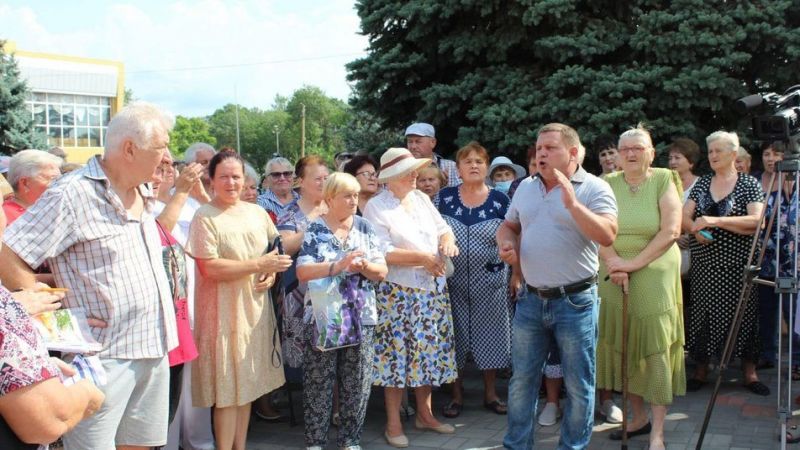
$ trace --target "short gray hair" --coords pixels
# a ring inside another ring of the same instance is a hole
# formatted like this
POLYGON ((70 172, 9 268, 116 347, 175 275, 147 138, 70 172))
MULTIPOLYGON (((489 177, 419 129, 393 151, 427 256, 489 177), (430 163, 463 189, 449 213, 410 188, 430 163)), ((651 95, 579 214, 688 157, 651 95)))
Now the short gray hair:
POLYGON ((738 152, 738 148, 740 147, 740 144, 738 136, 735 132, 728 132, 723 130, 719 130, 712 133, 706 138, 706 143, 709 147, 711 143, 720 140, 725 144, 726 150, 733 152, 738 152))
POLYGON ((110 121, 106 132, 105 147, 105 152, 112 152, 120 150, 126 139, 130 139, 138 146, 144 146, 149 144, 157 127, 161 127, 166 133, 171 130, 175 121, 174 117, 153 104, 145 102, 134 102, 120 110, 110 121))
POLYGON ((258 173, 251 164, 245 162, 244 167, 244 171, 245 179, 252 179, 257 185, 259 182, 259 178, 260 178, 258 173))
POLYGON ((619 144, 623 139, 636 138, 640 138, 645 140, 649 147, 649 148, 653 148, 653 144, 652 137, 649 131, 643 123, 638 123, 636 126, 631 128, 620 135, 619 140, 617 146, 619 149, 619 144))
POLYGON ((265 164, 265 174, 269 174, 273 165, 283 165, 292 168, 294 167, 292 163, 285 157, 278 156, 271 159, 265 164))
POLYGON ((186 150, 184 156, 184 160, 188 163, 196 162, 198 153, 202 151, 209 151, 213 154, 216 154, 217 152, 214 147, 207 143, 197 142, 190 145, 186 150))
POLYGON ((17 153, 10 159, 8 175, 8 182, 16 192, 21 178, 27 178, 35 176, 48 165, 52 165, 59 169, 62 163, 62 159, 45 151, 30 149, 26 149, 17 153))

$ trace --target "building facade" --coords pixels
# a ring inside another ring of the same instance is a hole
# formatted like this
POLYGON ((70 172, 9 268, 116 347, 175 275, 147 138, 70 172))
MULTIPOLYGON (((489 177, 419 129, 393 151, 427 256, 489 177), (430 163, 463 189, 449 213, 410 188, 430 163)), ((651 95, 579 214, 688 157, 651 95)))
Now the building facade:
POLYGON ((110 119, 124 105, 124 66, 122 62, 70 56, 25 51, 17 48, 14 42, 8 41, 5 47, 6 52, 15 56, 21 75, 25 80, 31 93, 27 103, 36 127, 47 135, 49 145, 64 148, 67 153, 67 161, 84 164, 92 155, 102 154, 106 129, 110 119))

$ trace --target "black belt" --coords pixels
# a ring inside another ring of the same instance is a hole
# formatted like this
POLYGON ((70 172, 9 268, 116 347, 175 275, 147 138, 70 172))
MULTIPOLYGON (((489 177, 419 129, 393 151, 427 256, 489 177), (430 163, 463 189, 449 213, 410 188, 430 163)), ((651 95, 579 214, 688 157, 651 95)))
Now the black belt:
POLYGON ((597 274, 580 281, 570 284, 557 287, 543 288, 537 288, 530 285, 526 285, 529 291, 544 299, 550 299, 559 298, 569 294, 581 292, 596 284, 597 280, 597 274))

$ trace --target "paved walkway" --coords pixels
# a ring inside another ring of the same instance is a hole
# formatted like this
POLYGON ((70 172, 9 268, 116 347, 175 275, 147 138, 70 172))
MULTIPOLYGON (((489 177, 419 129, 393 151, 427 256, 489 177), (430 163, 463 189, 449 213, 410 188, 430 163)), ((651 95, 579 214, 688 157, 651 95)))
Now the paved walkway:
MULTIPOLYGON (((780 448, 777 439, 779 428, 776 411, 778 377, 776 368, 760 372, 761 380, 771 388, 772 394, 767 397, 757 396, 741 387, 741 373, 737 370, 729 369, 726 374, 704 442, 703 449, 771 449, 780 448)), ((414 430, 413 417, 403 424, 412 449, 500 449, 506 428, 506 417, 494 414, 482 408, 482 385, 478 371, 468 371, 466 383, 466 404, 463 412, 459 418, 445 421, 457 427, 456 434, 448 436, 414 430)), ((665 426, 665 438, 668 450, 694 449, 702 424, 706 407, 712 388, 710 382, 702 390, 677 399, 670 409, 665 426)), ((296 392, 293 396, 299 424, 291 428, 287 423, 271 424, 255 419, 251 423, 248 445, 249 450, 296 449, 304 448, 301 393, 296 392)), ((373 389, 362 442, 363 449, 391 449, 383 438, 384 415, 381 389, 373 389)), ((609 440, 608 435, 616 426, 605 424, 598 416, 589 449, 619 449, 621 443, 609 440)), ((549 449, 557 448, 559 424, 551 427, 542 427, 536 424, 536 448, 549 449)), ((433 398, 436 416, 448 399, 448 393, 434 391, 433 398)), ((629 440, 629 448, 633 450, 645 449, 649 446, 646 435, 629 440)), ((507 391, 507 380, 498 380, 498 392, 504 397, 507 391)), ((336 429, 332 426, 328 448, 335 448, 336 429)), ((794 389, 800 393, 800 383, 794 389)), ((788 448, 800 448, 796 444, 788 448)))

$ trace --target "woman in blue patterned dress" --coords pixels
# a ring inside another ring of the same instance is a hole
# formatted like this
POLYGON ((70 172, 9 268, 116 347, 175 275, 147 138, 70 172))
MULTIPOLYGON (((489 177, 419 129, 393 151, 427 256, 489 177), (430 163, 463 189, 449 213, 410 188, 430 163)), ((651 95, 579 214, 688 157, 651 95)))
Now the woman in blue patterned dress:
MULTIPOLYGON (((498 414, 507 414, 507 406, 498 396, 495 387, 496 371, 510 366, 513 306, 508 294, 509 267, 499 259, 495 238, 497 229, 503 221, 509 204, 509 198, 503 193, 486 185, 489 157, 486 149, 476 142, 472 142, 459 150, 456 155, 457 168, 463 183, 458 186, 444 188, 440 191, 438 209, 449 226, 453 229, 461 250, 459 256, 453 258, 454 274, 448 281, 455 330, 456 356, 459 372, 463 369, 470 355, 483 374, 484 388, 483 404, 486 408, 498 414)), ((458 378, 452 391, 452 401, 444 409, 443 414, 447 417, 454 417, 459 414, 463 404, 462 378, 458 378)))
POLYGON ((310 223, 328 210, 323 200, 323 185, 328 176, 329 172, 324 160, 315 154, 300 159, 295 166, 295 173, 299 186, 299 197, 287 206, 279 217, 276 226, 282 238, 285 253, 295 258, 295 264, 281 276, 282 288, 285 294, 281 304, 282 328, 281 342, 287 381, 299 383, 303 354, 303 313, 306 284, 298 281, 296 275, 296 257, 301 247, 305 232, 310 223))
POLYGON ((300 281, 310 283, 312 293, 315 282, 324 289, 335 282, 344 299, 356 304, 357 316, 349 318, 361 328, 361 342, 357 345, 322 352, 316 349, 313 340, 315 326, 311 301, 306 299, 304 318, 305 329, 304 370, 304 414, 306 447, 311 448, 325 448, 332 409, 334 386, 338 386, 340 423, 337 441, 338 448, 358 448, 360 441, 372 379, 372 367, 374 351, 373 336, 377 319, 375 283, 383 280, 388 270, 384 257, 378 249, 378 239, 371 224, 364 219, 355 215, 358 206, 360 186, 356 178, 346 173, 333 173, 324 184, 323 193, 329 211, 308 225, 297 261, 297 276, 300 281))

